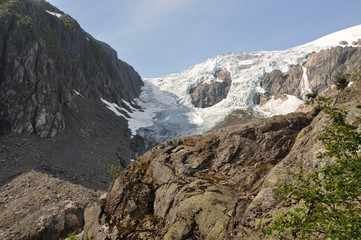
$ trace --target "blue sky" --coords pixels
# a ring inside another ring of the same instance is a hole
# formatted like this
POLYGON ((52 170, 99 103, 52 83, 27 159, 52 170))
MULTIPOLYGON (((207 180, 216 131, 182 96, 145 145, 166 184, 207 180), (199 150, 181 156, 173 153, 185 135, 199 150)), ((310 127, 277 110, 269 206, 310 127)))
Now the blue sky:
POLYGON ((96 38, 109 44, 118 51, 118 57, 132 65, 142 77, 157 77, 182 71, 191 66, 222 53, 231 52, 246 52, 266 50, 281 50, 303 44, 333 32, 361 24, 361 0, 337 0, 246 0, 118 0, 47 0, 52 4, 76 19, 84 29, 96 38))

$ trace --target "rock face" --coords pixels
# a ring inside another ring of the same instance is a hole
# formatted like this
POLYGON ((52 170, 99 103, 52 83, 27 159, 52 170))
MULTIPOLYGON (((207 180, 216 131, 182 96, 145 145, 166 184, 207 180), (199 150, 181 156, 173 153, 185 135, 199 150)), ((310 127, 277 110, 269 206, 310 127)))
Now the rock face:
POLYGON ((314 53, 309 56, 306 63, 304 65, 307 69, 307 73, 309 80, 310 86, 313 90, 317 90, 320 92, 330 86, 331 86, 333 77, 337 72, 342 71, 345 73, 349 73, 355 70, 360 68, 361 64, 360 60, 361 58, 361 49, 352 47, 338 47, 328 50, 324 50, 318 53, 314 53))
POLYGON ((132 138, 126 119, 117 116, 101 102, 101 98, 118 105, 126 111, 132 111, 125 101, 132 105, 132 99, 138 96, 143 83, 140 77, 132 67, 117 58, 117 53, 106 44, 95 39, 83 30, 75 20, 43 0, 8 0, 0 2, 0 161, 0 185, 4 184, 14 177, 31 169, 47 173, 93 189, 106 189, 112 180, 108 172, 111 165, 119 166, 122 171, 138 151, 140 138, 132 138))
POLYGON ((269 119, 258 120, 246 125, 238 125, 214 131, 204 136, 185 137, 171 140, 160 145, 148 152, 130 165, 109 189, 108 193, 92 206, 85 211, 85 237, 93 236, 97 239, 160 239, 230 239, 238 234, 238 229, 242 226, 245 209, 257 194, 268 172, 287 155, 293 145, 298 132, 312 122, 313 114, 299 114, 280 116, 269 119))
POLYGON ((218 71, 213 75, 217 80, 209 84, 207 83, 202 83, 197 86, 189 92, 191 96, 194 106, 200 108, 205 108, 210 107, 216 104, 226 98, 232 83, 231 76, 230 72, 225 68, 218 71))
POLYGON ((6 183, 15 176, 32 169, 49 174, 92 189, 106 190, 113 179, 108 171, 111 165, 119 166, 122 171, 130 162, 130 159, 135 158, 136 146, 136 139, 131 139, 131 133, 127 127, 127 123, 125 119, 117 116, 101 104, 93 102, 89 102, 86 98, 79 96, 74 96, 73 101, 76 104, 77 108, 64 109, 64 115, 67 120, 67 127, 55 136, 51 138, 41 138, 33 134, 22 134, 12 133, 0 138, 0 186, 6 183))
POLYGON ((313 91, 317 90, 320 92, 331 86, 333 77, 337 72, 342 71, 345 73, 349 73, 360 67, 361 63, 361 49, 357 47, 337 47, 327 50, 323 50, 317 53, 313 53, 308 56, 307 60, 302 67, 297 65, 291 67, 289 71, 284 73, 278 70, 268 73, 266 73, 260 83, 260 87, 261 85, 267 92, 261 95, 259 94, 254 97, 254 104, 261 104, 270 99, 270 95, 279 98, 286 94, 293 95, 301 99, 304 98, 304 94, 308 91, 313 91), (306 81, 307 81, 308 88, 304 83, 306 81))
MULTIPOLYGON (((301 93, 300 83, 302 79, 303 74, 303 70, 301 66, 295 65, 294 64, 288 72, 284 73, 278 70, 265 74, 261 82, 261 87, 263 87, 266 91, 268 93, 276 98, 280 98, 285 94, 289 94, 299 97, 297 98, 302 98, 301 93)), ((262 102, 259 100, 254 102, 258 104, 262 102)))
POLYGON ((66 123, 63 109, 75 107, 73 99, 76 95, 76 91, 86 98, 100 103, 100 97, 126 108, 122 100, 130 101, 139 95, 142 82, 139 76, 131 66, 117 59, 116 52, 104 43, 98 41, 82 30, 77 22, 69 16, 42 0, 36 1, 21 0, 13 1, 3 1, 0 17, 0 116, 1 132, 6 132, 10 130, 17 133, 35 133, 42 137, 51 137, 64 130, 66 123), (54 17, 54 12, 60 14, 54 17))
POLYGON ((0 188, 0 206, 1 210, 0 221, 0 239, 6 240, 15 239, 41 239, 54 240, 66 236, 70 233, 82 227, 84 223, 84 219, 83 212, 88 203, 100 196, 101 192, 96 192, 77 185, 71 184, 62 180, 54 178, 42 173, 31 171, 16 178, 9 183, 0 188))

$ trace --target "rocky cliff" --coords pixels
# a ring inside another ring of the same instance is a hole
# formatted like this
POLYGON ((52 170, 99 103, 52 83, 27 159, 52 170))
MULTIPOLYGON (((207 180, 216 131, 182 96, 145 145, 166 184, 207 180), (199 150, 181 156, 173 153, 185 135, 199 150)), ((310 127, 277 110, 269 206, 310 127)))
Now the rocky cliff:
POLYGON ((117 59, 116 52, 107 45, 98 41, 82 30, 76 21, 66 14, 42 0, 29 1, 25 0, 7 0, 1 2, 0 27, 0 86, 1 120, 2 132, 10 130, 17 133, 35 133, 42 137, 54 136, 65 128, 66 122, 63 109, 76 107, 73 100, 77 92, 83 96, 96 102, 100 102, 100 97, 116 103, 124 108, 128 108, 122 100, 130 101, 139 95, 142 82, 139 76, 131 66, 117 59))
MULTIPOLYGON (((202 136, 184 137, 171 140, 159 145, 139 158, 127 168, 109 189, 105 195, 85 211, 85 236, 93 236, 97 239, 168 239, 264 239, 263 230, 283 208, 283 203, 277 200, 274 192, 276 184, 285 180, 285 171, 297 169, 298 163, 302 160, 308 172, 322 166, 322 160, 315 157, 316 153, 322 149, 322 143, 314 141, 321 132, 327 116, 312 109, 309 113, 297 113, 254 121, 251 123, 219 129, 202 136)), ((355 106, 360 103, 361 78, 359 74, 351 74, 354 83, 340 94, 335 88, 330 88, 323 94, 334 98, 338 95, 336 104, 340 107, 350 109, 349 121, 353 122, 361 113, 355 106)))
POLYGON ((230 72, 225 68, 215 72, 214 76, 217 80, 210 83, 202 83, 198 85, 194 88, 189 91, 189 93, 192 99, 193 105, 198 108, 205 108, 213 106, 227 97, 232 81, 230 72))
POLYGON ((292 66, 290 70, 284 73, 278 70, 265 74, 260 83, 260 84, 266 91, 261 98, 257 94, 254 100, 254 104, 261 104, 270 99, 270 96, 277 98, 283 97, 285 94, 297 96, 298 98, 303 99, 307 89, 311 92, 316 90, 320 92, 324 90, 332 84, 333 77, 339 72, 349 73, 361 66, 361 48, 357 47, 336 47, 328 50, 323 50, 317 53, 312 53, 308 55, 307 60, 302 66, 296 65, 292 66))
POLYGON ((106 44, 97 40, 83 30, 73 18, 43 0, 5 0, 0 2, 0 158, 0 185, 4 184, 17 175, 30 169, 34 169, 54 175, 78 184, 97 189, 106 189, 112 179, 108 172, 111 165, 115 165, 123 169, 127 166, 138 150, 136 146, 141 139, 133 138, 125 118, 117 116, 104 105, 101 98, 118 105, 127 113, 138 107, 131 101, 140 94, 143 83, 137 72, 128 64, 118 59, 116 51, 106 44))

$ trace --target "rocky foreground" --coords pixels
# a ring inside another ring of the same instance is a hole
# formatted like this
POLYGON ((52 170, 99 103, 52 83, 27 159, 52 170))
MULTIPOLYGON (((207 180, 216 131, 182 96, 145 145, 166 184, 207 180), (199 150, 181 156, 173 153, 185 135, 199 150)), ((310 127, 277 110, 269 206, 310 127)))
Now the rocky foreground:
POLYGON ((34 171, 29 172, 21 175, 4 185, 0 189, 0 207, 1 211, 0 218, 0 239, 59 239, 59 237, 66 237, 69 233, 83 227, 84 221, 83 212, 88 203, 93 201, 101 195, 102 191, 94 191, 78 185, 34 171))
MULTIPOLYGON (((285 173, 289 170, 294 171, 302 160, 307 171, 312 171, 322 165, 322 159, 317 159, 315 154, 322 149, 321 143, 314 141, 322 131, 326 118, 323 112, 319 113, 314 111, 306 113, 297 113, 260 120, 250 123, 217 130, 203 136, 183 137, 168 141, 146 153, 128 167, 109 189, 105 195, 85 211, 85 237, 93 236, 97 239, 259 239, 266 238, 262 231, 284 208, 283 203, 278 200, 274 192, 276 184, 286 180, 285 173)), ((326 96, 337 98, 337 106, 351 110, 348 121, 353 122, 361 113, 356 107, 361 101, 360 93, 361 85, 359 74, 352 77, 354 83, 340 94, 332 88, 325 92, 326 96)))

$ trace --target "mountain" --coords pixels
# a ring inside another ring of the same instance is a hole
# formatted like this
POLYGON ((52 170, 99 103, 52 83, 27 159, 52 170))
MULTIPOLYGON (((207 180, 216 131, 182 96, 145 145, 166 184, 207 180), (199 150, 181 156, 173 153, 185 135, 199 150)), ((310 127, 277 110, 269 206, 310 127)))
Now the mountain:
POLYGON ((144 79, 145 85, 142 92, 136 102, 141 106, 143 111, 130 114, 129 123, 133 131, 146 138, 158 143, 174 137, 203 133, 217 126, 236 110, 243 113, 253 111, 254 118, 265 117, 293 112, 303 101, 306 93, 316 90, 322 91, 330 85, 333 76, 339 71, 349 72, 360 65, 360 61, 361 25, 331 34, 309 43, 282 51, 235 53, 222 54, 197 65, 193 66, 182 72, 152 79, 144 79))
POLYGON ((133 112, 137 118, 130 119, 130 126, 144 126, 135 132, 156 141, 179 135, 186 135, 216 127, 215 129, 200 135, 184 136, 165 141, 147 152, 129 165, 103 196, 85 210, 84 236, 99 239, 252 239, 268 239, 263 230, 281 213, 290 206, 276 198, 275 185, 287 180, 286 171, 295 171, 302 160, 305 172, 312 172, 325 164, 324 159, 317 158, 316 154, 323 149, 322 143, 316 140, 323 130, 327 117, 325 113, 303 104, 305 93, 318 90, 321 95, 336 99, 333 105, 349 111, 348 121, 354 124, 361 113, 356 107, 361 101, 360 41, 361 25, 325 37, 302 46, 283 51, 250 53, 226 54, 192 67, 181 73, 154 79, 145 79, 144 90, 136 101, 145 112, 133 112), (340 93, 332 84, 332 78, 341 70, 352 83, 340 93), (352 46, 346 46, 346 42, 350 42, 352 46))
POLYGON ((55 175, 85 186, 97 189, 105 189, 111 180, 108 170, 112 164, 124 169, 137 152, 137 139, 133 137, 126 120, 115 115, 107 107, 104 101, 112 102, 122 107, 121 112, 126 115, 139 107, 132 101, 140 94, 143 83, 137 72, 128 64, 118 59, 116 51, 106 44, 97 40, 83 30, 73 18, 43 0, 2 0, 0 4, 0 157, 0 184, 29 169, 34 169, 55 175))
POLYGON ((323 112, 302 105, 305 93, 318 89, 321 94, 337 99, 334 105, 350 110, 349 121, 354 122, 361 112, 354 107, 360 103, 361 78, 360 65, 361 26, 344 30, 304 45, 283 51, 224 54, 188 69, 181 73, 154 79, 142 79, 132 67, 118 59, 116 52, 84 31, 73 18, 43 0, 1 0, 0 5, 0 204, 3 214, 0 218, 0 239, 59 239, 80 227, 84 227, 83 238, 114 239, 264 239, 263 230, 285 207, 274 195, 275 185, 285 180, 284 171, 294 171, 300 160, 304 161, 306 171, 313 171, 324 163, 314 155, 322 149, 322 143, 314 141, 321 132, 327 118, 323 112), (339 94, 330 82, 338 71, 344 71, 351 84, 339 94), (114 164, 123 172, 113 183, 108 171, 114 164), (171 137, 179 137, 162 143, 138 158, 139 153, 171 137), (110 185, 108 191, 102 195, 102 191, 110 185), (208 132, 202 135, 186 135, 208 132))
MULTIPOLYGON (((265 236, 264 230, 276 217, 289 208, 291 203, 280 201, 275 194, 275 185, 289 179, 288 171, 295 172, 302 161, 305 174, 325 166, 325 159, 317 158, 316 153, 323 150, 322 142, 315 139, 323 132, 328 117, 325 113, 311 107, 307 113, 301 112, 255 120, 245 124, 238 124, 211 131, 207 134, 176 138, 165 142, 150 150, 128 166, 123 173, 109 188, 108 192, 85 210, 84 237, 95 237, 95 239, 159 239, 170 240, 193 239, 238 239, 278 239, 265 236)), ((354 82, 341 92, 331 85, 321 94, 336 100, 333 106, 349 110, 348 122, 355 123, 361 114, 361 110, 355 107, 361 103, 361 71, 357 70, 348 76, 348 80, 354 82)))

